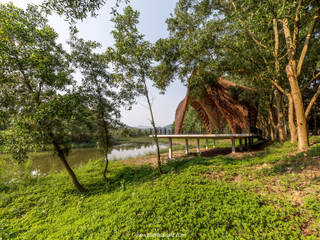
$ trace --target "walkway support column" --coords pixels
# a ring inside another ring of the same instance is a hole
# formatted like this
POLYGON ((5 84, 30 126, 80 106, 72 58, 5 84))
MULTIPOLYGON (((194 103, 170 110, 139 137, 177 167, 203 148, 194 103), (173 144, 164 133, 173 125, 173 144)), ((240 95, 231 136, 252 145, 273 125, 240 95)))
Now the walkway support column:
POLYGON ((200 147, 199 138, 197 138, 197 153, 200 153, 200 147))
POLYGON ((172 138, 169 138, 169 159, 172 159, 172 138))
POLYGON ((232 138, 232 153, 235 153, 236 152, 235 147, 235 138, 232 138))
POLYGON ((213 148, 217 147, 216 146, 215 142, 215 138, 211 139, 213 140, 213 148))
POLYGON ((189 153, 188 143, 188 139, 186 137, 185 142, 185 154, 188 155, 189 153))
POLYGON ((244 150, 243 149, 242 140, 241 136, 239 139, 239 143, 240 151, 244 150))
POLYGON ((209 148, 208 143, 208 139, 206 139, 206 150, 210 149, 209 148))

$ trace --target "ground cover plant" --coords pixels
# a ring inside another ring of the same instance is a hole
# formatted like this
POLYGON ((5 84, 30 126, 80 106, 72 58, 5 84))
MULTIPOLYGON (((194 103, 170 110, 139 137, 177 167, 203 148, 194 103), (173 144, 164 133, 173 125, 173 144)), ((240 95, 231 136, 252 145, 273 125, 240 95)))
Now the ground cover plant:
POLYGON ((310 149, 304 153, 294 153, 295 145, 290 143, 274 144, 261 151, 212 157, 197 157, 172 161, 163 166, 164 174, 159 176, 157 170, 145 165, 141 166, 124 165, 120 162, 112 162, 107 180, 102 179, 101 172, 103 159, 92 161, 76 170, 80 180, 89 191, 85 194, 78 194, 69 181, 66 173, 50 174, 45 177, 34 177, 27 180, 8 183, 0 182, 0 238, 5 239, 136 239, 149 235, 159 239, 163 235, 193 239, 318 239, 320 230, 320 197, 319 171, 320 161, 320 137, 313 137, 310 149))

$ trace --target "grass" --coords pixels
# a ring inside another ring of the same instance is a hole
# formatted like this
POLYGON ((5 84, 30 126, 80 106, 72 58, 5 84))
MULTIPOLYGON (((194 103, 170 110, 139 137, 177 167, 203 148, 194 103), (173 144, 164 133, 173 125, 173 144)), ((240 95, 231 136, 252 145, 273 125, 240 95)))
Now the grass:
POLYGON ((156 170, 147 166, 128 166, 118 162, 111 163, 107 181, 102 178, 103 160, 92 161, 75 171, 88 191, 85 195, 78 194, 74 189, 66 173, 50 174, 45 177, 34 177, 10 183, 0 183, 0 239, 139 239, 147 237, 158 239, 165 237, 188 239, 320 239, 320 177, 319 173, 320 161, 320 137, 312 137, 313 144, 307 153, 294 153, 295 146, 287 142, 283 144, 274 144, 261 151, 246 154, 217 156, 208 158, 202 157, 172 161, 164 166, 165 174, 159 176, 156 170))

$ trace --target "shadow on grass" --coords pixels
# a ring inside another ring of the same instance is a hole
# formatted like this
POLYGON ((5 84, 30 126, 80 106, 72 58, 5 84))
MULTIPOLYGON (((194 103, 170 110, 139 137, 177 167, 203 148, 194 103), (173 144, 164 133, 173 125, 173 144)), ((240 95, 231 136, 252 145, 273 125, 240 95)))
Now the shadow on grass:
POLYGON ((269 169, 269 173, 272 174, 285 174, 289 172, 297 173, 301 172, 305 169, 307 168, 319 171, 320 169, 320 145, 312 147, 312 148, 306 152, 297 153, 295 156, 290 156, 284 160, 280 161, 276 164, 275 164, 273 168, 269 169))
MULTIPOLYGON (((152 181, 160 177, 160 174, 158 173, 158 169, 147 165, 140 166, 122 166, 118 168, 112 168, 110 172, 107 175, 107 179, 99 178, 94 182, 84 184, 84 187, 88 190, 86 194, 88 196, 110 192, 109 193, 120 189, 125 190, 127 185, 135 185, 140 184, 147 181, 152 181)), ((191 167, 200 166, 208 166, 213 164, 213 161, 222 165, 235 164, 240 160, 224 156, 232 152, 230 148, 216 148, 199 154, 195 153, 191 153, 190 156, 176 159, 170 161, 163 165, 162 169, 164 174, 172 172, 176 173, 182 171, 191 167), (221 158, 212 160, 214 156, 221 156, 221 158)), ((264 147, 266 143, 262 144, 260 143, 252 146, 251 151, 256 151, 260 150, 264 147)), ((69 193, 73 193, 78 194, 75 190, 70 190, 69 193)))
MULTIPOLYGON (((127 185, 133 185, 140 184, 146 181, 150 181, 159 177, 160 176, 157 170, 147 165, 137 166, 125 166, 118 168, 111 169, 107 174, 107 178, 105 180, 102 176, 102 173, 99 177, 95 182, 88 183, 83 185, 87 190, 86 195, 89 196, 99 194, 109 193, 120 189, 125 190, 127 185)), ((69 193, 79 194, 72 189, 69 193)))

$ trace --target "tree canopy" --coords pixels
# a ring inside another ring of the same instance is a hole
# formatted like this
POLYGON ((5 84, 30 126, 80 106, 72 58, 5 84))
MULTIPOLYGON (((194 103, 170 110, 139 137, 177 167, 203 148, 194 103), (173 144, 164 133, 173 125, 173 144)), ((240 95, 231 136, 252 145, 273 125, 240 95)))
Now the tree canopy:
POLYGON ((259 103, 260 107, 259 122, 267 128, 275 138, 277 135, 280 140, 285 140, 285 124, 288 120, 292 142, 298 137, 298 147, 301 151, 307 147, 307 120, 309 113, 320 93, 320 86, 312 85, 319 77, 319 1, 235 1, 179 0, 174 13, 167 19, 168 29, 170 34, 168 38, 158 40, 154 49, 156 65, 153 71, 153 78, 160 89, 164 89, 177 78, 181 79, 197 97, 206 84, 212 83, 220 76, 256 89, 260 93, 259 103), (305 101, 302 97, 304 89, 311 87, 316 88, 311 99, 305 101), (195 70, 199 74, 193 74, 195 70), (287 104, 287 109, 283 108, 287 104))

